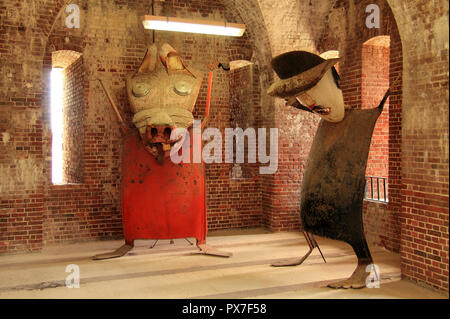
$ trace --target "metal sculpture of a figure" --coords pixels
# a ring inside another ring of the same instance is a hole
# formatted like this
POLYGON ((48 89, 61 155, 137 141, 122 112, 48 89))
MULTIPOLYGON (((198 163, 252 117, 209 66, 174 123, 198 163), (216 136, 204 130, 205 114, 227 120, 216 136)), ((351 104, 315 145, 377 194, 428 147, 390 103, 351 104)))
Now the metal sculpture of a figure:
POLYGON ((365 172, 373 130, 376 122, 390 93, 387 91, 379 106, 372 109, 357 110, 353 109, 345 109, 343 97, 339 84, 339 76, 334 66, 339 59, 326 60, 317 55, 304 51, 291 51, 275 57, 272 61, 272 67, 280 78, 267 90, 269 95, 284 98, 288 105, 317 114, 322 118, 319 124, 308 158, 303 180, 300 203, 300 211, 302 227, 310 249, 304 257, 277 263, 272 266, 292 266, 301 264, 318 245, 312 234, 346 242, 352 247, 358 259, 357 267, 348 279, 327 285, 333 288, 365 288, 367 275, 366 267, 374 262, 365 238, 362 213, 365 185, 365 172))
MULTIPOLYGON (((186 66, 174 48, 166 43, 158 48, 156 44, 150 46, 137 72, 129 75, 126 80, 126 87, 131 109, 134 114, 133 121, 134 127, 125 123, 107 90, 100 81, 119 120, 124 134, 122 161, 122 209, 125 244, 114 252, 94 256, 94 260, 121 257, 133 248, 135 239, 169 239, 195 237, 200 253, 228 257, 231 253, 223 252, 206 245, 206 234, 207 230, 204 163, 194 163, 192 157, 184 162, 174 163, 171 159, 171 154, 190 146, 194 149, 201 150, 202 146, 201 132, 193 129, 194 118, 192 113, 201 85, 203 74, 195 69, 186 66)), ((202 123, 203 128, 209 115, 212 74, 213 67, 209 66, 210 70, 206 111, 206 116, 202 123)))

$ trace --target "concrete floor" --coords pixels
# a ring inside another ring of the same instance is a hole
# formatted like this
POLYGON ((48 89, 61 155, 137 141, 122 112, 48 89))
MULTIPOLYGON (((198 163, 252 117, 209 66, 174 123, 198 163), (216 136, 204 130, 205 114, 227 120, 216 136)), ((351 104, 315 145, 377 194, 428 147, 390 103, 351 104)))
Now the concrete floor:
POLYGON ((330 282, 346 278, 353 272, 357 260, 350 247, 344 243, 316 237, 328 263, 324 263, 317 249, 311 255, 302 266, 278 268, 271 267, 270 262, 286 258, 302 256, 307 250, 306 242, 300 233, 292 232, 271 233, 262 229, 214 232, 207 239, 208 244, 234 254, 230 259, 196 254, 198 250, 184 239, 176 239, 172 245, 168 240, 161 240, 150 250, 155 241, 137 241, 135 248, 122 258, 96 261, 90 259, 93 255, 114 250, 122 245, 123 241, 101 241, 45 248, 42 253, 0 256, 0 299, 20 298, 121 298, 180 299, 184 298, 219 299, 249 298, 254 299, 313 299, 370 298, 447 299, 448 296, 401 279, 399 255, 377 248, 372 248, 373 257, 381 272, 380 288, 367 288, 356 290, 336 290, 324 287, 330 282), (65 286, 66 267, 71 264, 79 265, 80 272, 80 289, 70 289, 65 286))

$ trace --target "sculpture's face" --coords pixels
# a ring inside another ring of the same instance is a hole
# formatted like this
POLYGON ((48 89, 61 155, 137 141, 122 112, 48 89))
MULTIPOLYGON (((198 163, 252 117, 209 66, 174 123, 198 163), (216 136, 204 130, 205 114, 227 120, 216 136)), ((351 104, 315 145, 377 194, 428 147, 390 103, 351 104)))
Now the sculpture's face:
POLYGON ((325 120, 332 122, 340 122, 344 117, 345 112, 342 91, 337 86, 333 77, 331 68, 324 75, 320 81, 312 88, 296 96, 296 100, 307 110, 319 115, 325 120))
POLYGON ((183 136, 173 136, 172 131, 177 128, 189 128, 193 122, 192 112, 199 92, 202 79, 202 75, 194 70, 188 70, 174 49, 167 44, 163 44, 158 52, 156 45, 150 47, 137 73, 127 77, 127 91, 131 107, 134 114, 133 122, 139 131, 142 140, 147 150, 160 160, 170 155, 170 148, 183 136))

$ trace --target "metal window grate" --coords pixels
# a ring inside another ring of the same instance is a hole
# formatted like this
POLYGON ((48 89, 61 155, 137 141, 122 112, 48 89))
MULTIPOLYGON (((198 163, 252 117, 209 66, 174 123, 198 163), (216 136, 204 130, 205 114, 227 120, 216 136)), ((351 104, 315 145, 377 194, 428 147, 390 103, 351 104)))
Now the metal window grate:
POLYGON ((366 176, 365 199, 373 201, 384 202, 388 202, 388 195, 387 184, 388 179, 383 177, 370 176, 366 176))

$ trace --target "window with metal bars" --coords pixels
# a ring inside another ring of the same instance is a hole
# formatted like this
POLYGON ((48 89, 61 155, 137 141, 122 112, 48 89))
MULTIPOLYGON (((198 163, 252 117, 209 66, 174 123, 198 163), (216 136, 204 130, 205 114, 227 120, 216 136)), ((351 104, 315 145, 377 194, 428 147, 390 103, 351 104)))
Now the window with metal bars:
POLYGON ((366 176, 365 199, 367 200, 381 202, 388 202, 388 191, 387 187, 388 183, 388 178, 382 177, 370 176, 366 176))

